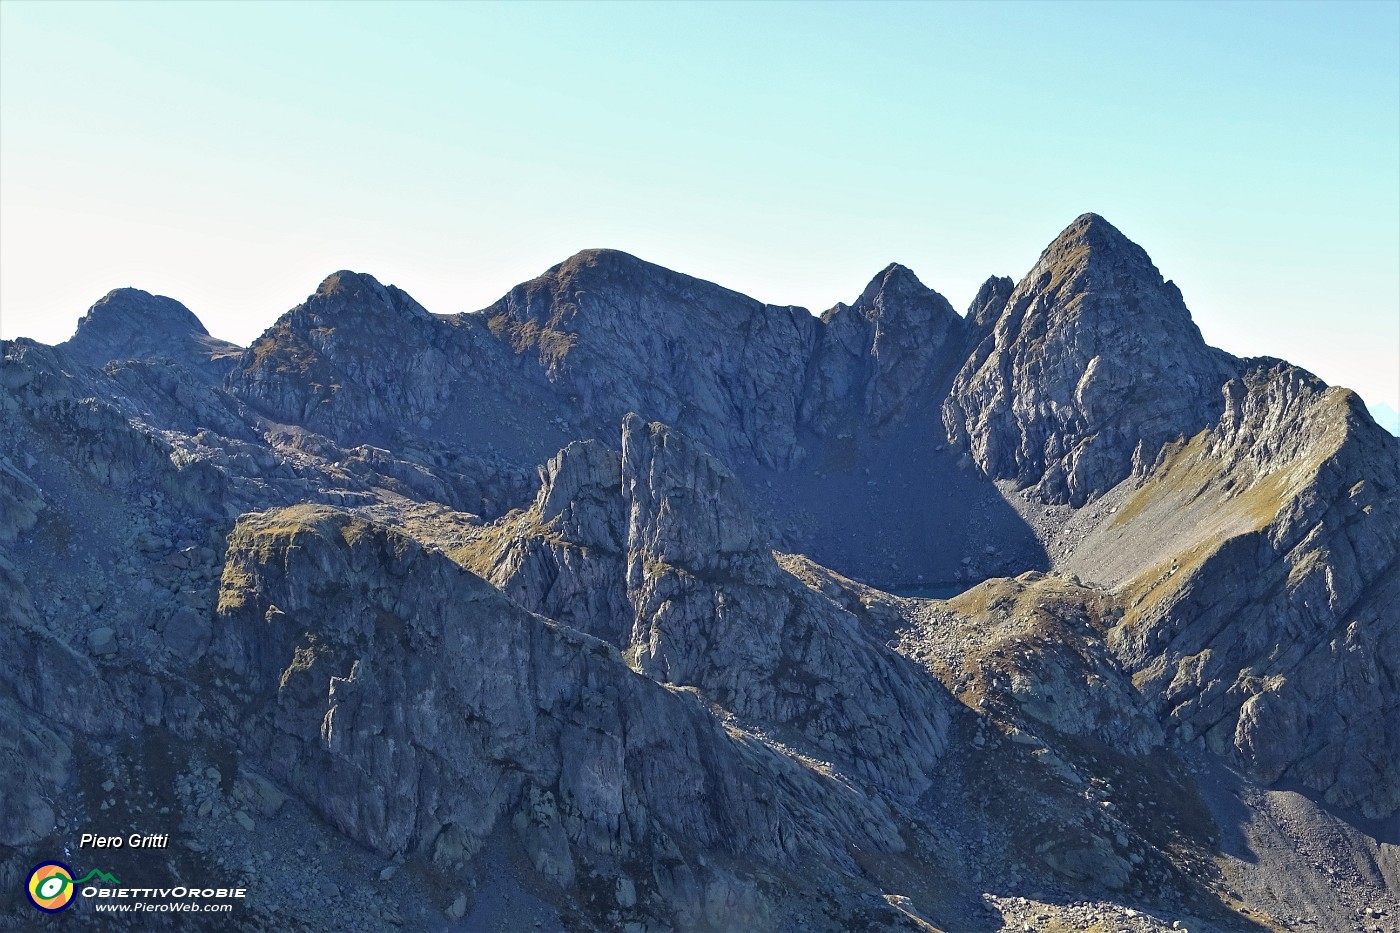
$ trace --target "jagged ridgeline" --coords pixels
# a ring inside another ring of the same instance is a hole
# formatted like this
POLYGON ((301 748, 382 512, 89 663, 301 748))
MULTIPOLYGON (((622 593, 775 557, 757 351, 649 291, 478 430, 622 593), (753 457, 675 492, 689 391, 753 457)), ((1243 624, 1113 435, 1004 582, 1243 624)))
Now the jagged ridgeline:
MULTIPOLYGON (((250 892, 221 922, 229 929, 677 930, 1190 930, 1393 929, 1400 921, 1400 447, 1354 396, 1278 359, 1239 359, 1205 345, 1178 289, 1117 228, 1089 213, 1061 232, 1022 280, 989 278, 964 316, 899 264, 823 315, 770 305, 611 250, 582 251, 476 313, 440 316, 366 274, 337 272, 245 349, 217 339, 179 302, 126 287, 101 298, 64 345, 5 341, 0 406, 0 926, 37 922, 22 889, 34 863, 63 856, 143 887, 197 877, 250 892), (80 835, 170 834, 162 852, 80 850, 80 835)), ((180 917, 145 915, 129 928, 178 927, 180 917)))

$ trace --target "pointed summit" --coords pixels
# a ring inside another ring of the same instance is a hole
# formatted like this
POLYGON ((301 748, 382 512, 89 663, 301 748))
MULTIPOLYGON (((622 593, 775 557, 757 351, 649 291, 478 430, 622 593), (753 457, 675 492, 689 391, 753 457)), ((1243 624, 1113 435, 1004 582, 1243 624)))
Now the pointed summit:
POLYGON ((1045 254, 1068 248, 1080 247, 1117 252, 1134 252, 1144 258, 1148 255, 1110 222, 1099 214, 1088 212, 1080 215, 1058 234, 1046 248, 1045 254))
POLYGON ((1206 345, 1175 285, 1165 281, 1145 251, 1097 214, 1083 214, 1060 233, 1006 299, 996 301, 993 286, 975 320, 984 335, 956 379, 943 413, 950 439, 967 443, 976 462, 990 475, 1034 487, 1045 500, 1080 505, 1128 477, 1139 446, 1150 460, 1167 440, 1192 435, 1220 414, 1220 386, 1234 374, 1234 359, 1206 345))
POLYGON ((1087 212, 1076 217, 1052 242, 1051 249, 1063 241, 1082 241, 1098 243, 1102 245, 1121 244, 1136 247, 1121 231, 1105 218, 1097 213, 1087 212))
POLYGON ((984 328, 989 327, 1002 312, 1016 285, 1009 277, 999 276, 991 276, 980 287, 969 308, 966 318, 980 333, 984 328))
POLYGON ((1152 286, 1161 286, 1164 279, 1145 251, 1099 214, 1087 213, 1079 216, 1048 245, 1026 279, 1037 281, 1041 288, 1057 289, 1070 282, 1077 282, 1088 287, 1108 287, 1116 280, 1131 278, 1152 286))
POLYGON ((830 428, 846 416, 844 407, 854 401, 882 427, 910 406, 932 397, 946 381, 956 363, 949 358, 953 348, 961 345, 964 322, 941 293, 925 286, 909 268, 893 262, 874 277, 852 305, 840 303, 823 314, 824 336, 812 369, 813 387, 809 397, 807 416, 830 428))
POLYGON ((936 293, 924 286, 912 270, 898 263, 891 263, 872 279, 856 303, 856 307, 871 307, 892 297, 914 298, 936 293))
POLYGON ((212 338, 202 323, 186 306, 170 298, 128 287, 113 290, 97 301, 79 321, 74 336, 60 346, 75 358, 90 365, 101 366, 110 361, 126 359, 171 359, 189 362, 208 363, 211 352, 220 349, 232 349, 232 345, 212 338))
POLYGON ((883 316, 886 309, 910 307, 916 303, 935 304, 946 304, 946 300, 935 291, 925 286, 913 271, 899 263, 890 263, 873 277, 853 304, 839 303, 822 314, 821 319, 828 324, 849 309, 862 317, 873 320, 883 316))

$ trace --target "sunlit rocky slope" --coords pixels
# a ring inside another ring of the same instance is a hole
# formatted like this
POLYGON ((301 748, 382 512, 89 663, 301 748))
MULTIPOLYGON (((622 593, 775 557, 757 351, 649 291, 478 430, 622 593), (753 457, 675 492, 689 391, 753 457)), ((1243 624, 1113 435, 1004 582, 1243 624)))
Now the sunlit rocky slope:
MULTIPOLYGON (((49 857, 89 863, 79 833, 169 832, 168 850, 104 852, 102 868, 150 885, 195 877, 246 885, 249 901, 218 921, 225 929, 714 930, 1397 930, 1400 921, 1400 442, 1377 426, 1356 396, 1277 359, 1239 359, 1205 345, 1177 287, 1105 219, 1077 218, 1021 280, 989 278, 965 316, 899 264, 823 315, 770 305, 611 250, 585 250, 474 314, 439 316, 366 274, 337 272, 245 350, 214 338, 178 301, 120 288, 93 305, 68 343, 4 342, 0 417, 0 926, 44 924, 22 893, 29 867, 49 857)), ((131 928, 180 926, 180 916, 148 914, 131 928)))

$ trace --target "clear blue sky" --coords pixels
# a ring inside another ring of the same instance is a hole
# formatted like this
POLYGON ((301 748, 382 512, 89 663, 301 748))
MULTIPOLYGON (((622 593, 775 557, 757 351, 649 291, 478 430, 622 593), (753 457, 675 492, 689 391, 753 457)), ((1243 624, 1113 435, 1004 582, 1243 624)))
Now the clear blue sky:
POLYGON ((245 343, 339 267, 371 272, 441 313, 475 309, 583 247, 612 246, 771 301, 820 309, 855 296, 881 266, 899 260, 963 308, 987 274, 1024 275, 1045 243, 1082 211, 1100 212, 1140 243, 1181 287, 1208 340, 1236 353, 1280 355, 1400 409, 1400 2, 1263 3, 519 4, 68 3, 0 1, 0 334, 64 340, 85 308, 113 286, 133 285, 185 301, 216 335, 245 343))

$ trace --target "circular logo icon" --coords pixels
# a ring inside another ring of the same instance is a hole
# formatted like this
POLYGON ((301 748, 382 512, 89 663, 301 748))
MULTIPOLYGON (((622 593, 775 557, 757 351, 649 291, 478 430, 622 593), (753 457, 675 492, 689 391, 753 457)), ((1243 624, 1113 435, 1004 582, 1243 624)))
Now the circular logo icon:
POLYGON ((69 907, 74 895, 73 872, 67 865, 59 862, 45 862, 34 867, 29 876, 27 886, 27 893, 32 903, 38 910, 51 913, 55 913, 69 907))

